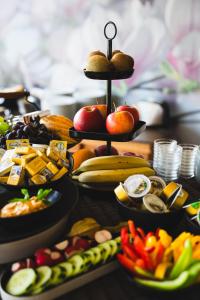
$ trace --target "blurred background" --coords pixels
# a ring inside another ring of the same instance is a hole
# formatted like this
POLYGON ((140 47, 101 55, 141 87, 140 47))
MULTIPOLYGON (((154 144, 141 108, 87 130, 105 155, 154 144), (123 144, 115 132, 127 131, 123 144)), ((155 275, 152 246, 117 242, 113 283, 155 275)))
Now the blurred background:
MULTIPOLYGON (((200 137, 200 0, 194 0, 62 0, 0 0, 1 9, 0 14, 0 88, 21 84, 32 93, 31 101, 36 102, 39 108, 50 109, 52 113, 64 114, 72 119, 77 109, 84 105, 105 101, 105 82, 90 80, 84 77, 83 70, 89 51, 98 50, 106 52, 107 46, 103 31, 105 23, 110 20, 115 22, 119 32, 113 43, 113 49, 119 49, 133 56, 135 63, 135 74, 130 80, 114 81, 113 86, 113 100, 117 103, 126 103, 130 105, 137 105, 141 113, 141 119, 146 120, 149 128, 140 138, 148 140, 161 136, 174 136, 181 142, 199 143, 200 137)), ((21 99, 17 104, 17 113, 23 113, 33 110, 33 106, 27 104, 21 99)), ((8 107, 12 110, 12 106, 8 106, 5 99, 0 98, 1 110, 2 115, 8 107)))

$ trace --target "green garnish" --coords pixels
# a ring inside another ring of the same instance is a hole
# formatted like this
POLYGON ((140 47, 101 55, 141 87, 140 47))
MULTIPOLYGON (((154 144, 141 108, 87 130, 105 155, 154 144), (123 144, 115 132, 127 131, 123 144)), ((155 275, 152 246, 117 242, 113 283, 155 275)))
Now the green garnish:
MULTIPOLYGON (((44 204, 49 205, 50 203, 50 202, 46 200, 46 198, 52 191, 52 189, 39 189, 36 196, 38 201, 39 200, 40 200, 44 202, 44 204)), ((27 189, 21 189, 21 192, 23 196, 24 194, 24 198, 17 198, 17 197, 10 200, 9 203, 18 202, 25 202, 30 200, 31 198, 29 193, 27 189)))

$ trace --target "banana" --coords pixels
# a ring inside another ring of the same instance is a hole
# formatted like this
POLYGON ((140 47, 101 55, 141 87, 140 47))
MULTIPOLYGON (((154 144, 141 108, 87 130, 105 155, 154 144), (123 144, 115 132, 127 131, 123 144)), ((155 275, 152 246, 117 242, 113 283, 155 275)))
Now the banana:
POLYGON ((73 176, 72 178, 77 180, 82 183, 116 183, 125 181, 129 176, 136 174, 143 174, 147 176, 151 176, 155 175, 155 174, 154 170, 148 167, 141 167, 137 168, 121 169, 108 170, 104 170, 88 171, 84 172, 77 176, 73 176))
POLYGON ((150 167, 149 163, 144 159, 139 157, 129 156, 124 156, 115 155, 111 156, 107 156, 95 157, 87 160, 82 163, 79 168, 74 171, 73 174, 76 174, 87 171, 104 170, 126 169, 132 168, 145 167, 150 167))

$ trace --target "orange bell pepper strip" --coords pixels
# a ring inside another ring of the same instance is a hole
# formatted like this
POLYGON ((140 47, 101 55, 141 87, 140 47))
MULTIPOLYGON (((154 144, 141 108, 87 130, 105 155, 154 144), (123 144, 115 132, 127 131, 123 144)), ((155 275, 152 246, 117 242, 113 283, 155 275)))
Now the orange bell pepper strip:
POLYGON ((132 238, 135 238, 136 232, 135 226, 133 221, 132 220, 128 220, 128 224, 129 230, 131 234, 132 238))

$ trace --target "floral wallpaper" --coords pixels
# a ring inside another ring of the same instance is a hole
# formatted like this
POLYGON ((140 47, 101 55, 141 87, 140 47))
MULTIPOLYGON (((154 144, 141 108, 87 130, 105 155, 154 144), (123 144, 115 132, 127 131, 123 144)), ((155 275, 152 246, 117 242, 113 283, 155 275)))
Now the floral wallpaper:
POLYGON ((200 85, 200 0, 122 0, 19 0, 0 0, 0 59, 0 87, 15 83, 23 82, 28 86, 38 86, 73 91, 78 86, 86 84, 83 78, 82 70, 89 52, 95 49, 106 51, 106 41, 103 34, 103 28, 105 23, 110 20, 114 21, 118 28, 118 34, 114 42, 114 48, 123 50, 135 58, 135 73, 131 80, 120 83, 116 82, 116 89, 128 89, 140 83, 141 81, 163 75, 167 77, 167 87, 187 91, 199 89, 200 85))

